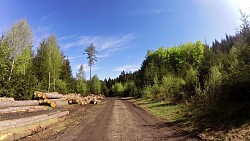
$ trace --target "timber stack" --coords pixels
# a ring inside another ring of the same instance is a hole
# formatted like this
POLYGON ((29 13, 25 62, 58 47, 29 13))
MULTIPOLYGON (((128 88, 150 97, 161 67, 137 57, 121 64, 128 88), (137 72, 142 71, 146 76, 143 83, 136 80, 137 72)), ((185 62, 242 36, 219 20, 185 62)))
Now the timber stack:
POLYGON ((57 92, 53 92, 45 93, 36 91, 34 94, 34 98, 37 99, 40 105, 48 105, 54 108, 55 107, 61 106, 65 106, 69 104, 77 104, 81 105, 90 104, 98 104, 102 102, 100 101, 104 99, 104 95, 96 95, 92 94, 85 97, 83 97, 79 94, 75 94, 73 93, 65 95, 60 94, 57 92))
POLYGON ((36 91, 35 93, 34 91, 34 98, 37 99, 38 99, 40 105, 48 105, 52 107, 53 108, 61 106, 65 106, 68 105, 68 102, 65 98, 64 100, 64 95, 60 94, 57 92, 53 92, 45 93, 36 91))
POLYGON ((69 114, 69 111, 65 111, 63 112, 55 113, 43 114, 35 116, 27 117, 16 119, 15 119, 0 121, 0 140, 5 140, 7 141, 12 140, 16 140, 33 134, 49 127, 56 123, 61 121, 63 117, 69 114))

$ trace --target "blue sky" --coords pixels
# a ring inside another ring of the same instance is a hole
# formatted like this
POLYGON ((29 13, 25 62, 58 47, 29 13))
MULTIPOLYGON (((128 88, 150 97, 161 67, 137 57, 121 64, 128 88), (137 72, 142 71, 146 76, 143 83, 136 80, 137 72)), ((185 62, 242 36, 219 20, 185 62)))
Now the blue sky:
POLYGON ((148 50, 155 50, 161 46, 169 47, 192 41, 202 40, 210 44, 215 38, 219 40, 225 36, 225 33, 232 35, 235 33, 235 29, 241 24, 240 19, 239 8, 250 14, 250 0, 0 0, 0 33, 6 31, 18 19, 26 18, 32 29, 34 37, 34 49, 36 50, 42 40, 52 34, 56 35, 61 49, 70 60, 72 69, 74 76, 77 71, 81 63, 85 66, 86 78, 89 78, 89 70, 86 57, 82 55, 84 49, 92 43, 96 46, 99 52, 98 57, 98 61, 93 68, 93 74, 97 74, 100 79, 117 77, 123 69, 125 72, 138 70, 148 50))

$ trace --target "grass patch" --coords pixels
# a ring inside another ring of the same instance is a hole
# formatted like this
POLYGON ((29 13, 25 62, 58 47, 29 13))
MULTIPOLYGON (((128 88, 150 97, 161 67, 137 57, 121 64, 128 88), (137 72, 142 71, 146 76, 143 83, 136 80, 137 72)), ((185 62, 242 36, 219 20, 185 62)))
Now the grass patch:
POLYGON ((158 102, 146 100, 138 99, 132 99, 134 100, 129 100, 131 101, 142 108, 146 110, 151 114, 157 117, 158 118, 162 119, 169 123, 173 123, 178 121, 179 123, 178 125, 180 126, 188 124, 189 123, 183 121, 186 121, 187 117, 190 117, 192 109, 185 105, 179 104, 173 104, 165 102, 158 102))
POLYGON ((188 106, 183 104, 172 104, 165 102, 157 102, 148 100, 138 99, 131 99, 130 101, 149 112, 156 117, 164 120, 167 126, 173 126, 178 127, 186 131, 199 136, 206 140, 210 140, 209 136, 210 137, 216 140, 232 139, 236 136, 245 136, 246 133, 250 133, 250 131, 245 133, 246 132, 240 132, 247 129, 250 129, 250 103, 243 104, 243 103, 227 105, 219 107, 204 109, 197 107, 188 106), (230 133, 237 130, 237 133, 232 134, 230 133))

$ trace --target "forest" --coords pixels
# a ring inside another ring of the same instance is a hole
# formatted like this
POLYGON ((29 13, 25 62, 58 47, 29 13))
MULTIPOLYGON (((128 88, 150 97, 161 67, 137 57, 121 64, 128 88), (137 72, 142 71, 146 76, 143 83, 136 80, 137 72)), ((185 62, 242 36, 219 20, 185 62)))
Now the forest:
POLYGON ((1 35, 0 42, 0 96, 13 97, 16 99, 32 99, 32 94, 36 91, 57 91, 63 94, 72 93, 78 93, 85 95, 92 93, 96 94, 101 93, 107 96, 126 96, 135 97, 157 101, 165 101, 176 104, 181 103, 205 108, 214 107, 219 107, 230 104, 248 104, 250 99, 250 29, 249 14, 241 13, 242 24, 237 30, 235 35, 227 35, 220 41, 216 40, 210 45, 201 41, 185 43, 178 46, 168 47, 161 47, 154 51, 148 50, 147 54, 138 71, 132 72, 121 72, 121 75, 114 79, 106 79, 102 81, 95 74, 90 80, 86 80, 83 66, 80 67, 75 77, 73 76, 69 59, 61 50, 55 35, 52 35, 41 41, 37 50, 33 51, 33 37, 31 29, 26 19, 15 22, 11 28, 1 35))
POLYGON ((161 47, 154 51, 148 50, 147 54, 139 70, 132 73, 123 71, 116 79, 103 80, 107 88, 102 87, 102 92, 109 96, 116 95, 136 97, 148 100, 155 102, 159 102, 163 101, 173 105, 183 104, 192 109, 197 113, 201 111, 204 113, 210 113, 210 115, 201 116, 195 119, 195 123, 199 123, 198 119, 204 119, 212 115, 218 127, 221 128, 220 124, 228 121, 237 123, 249 121, 250 116, 249 114, 250 86, 250 15, 241 12, 241 26, 237 28, 235 35, 225 35, 225 37, 219 41, 215 39, 210 45, 201 41, 184 43, 178 46, 168 47, 161 47))
POLYGON ((32 99, 33 93, 36 91, 51 92, 56 91, 63 94, 72 93, 78 93, 84 96, 89 93, 100 93, 101 89, 101 83, 97 75, 94 75, 91 80, 87 81, 85 77, 85 73, 82 64, 80 67, 75 77, 73 77, 69 59, 61 50, 55 35, 51 35, 41 41, 39 46, 36 51, 33 48, 33 37, 31 29, 26 19, 21 19, 23 20, 16 21, 10 29, 3 33, 0 39, 0 59, 0 97, 13 97, 16 99, 32 99))

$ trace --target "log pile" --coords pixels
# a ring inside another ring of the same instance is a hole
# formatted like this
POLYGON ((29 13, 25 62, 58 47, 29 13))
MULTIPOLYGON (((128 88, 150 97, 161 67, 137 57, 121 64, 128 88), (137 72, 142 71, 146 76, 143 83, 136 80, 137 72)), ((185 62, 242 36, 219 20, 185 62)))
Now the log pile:
POLYGON ((30 106, 38 106, 39 105, 39 101, 35 100, 23 100, 19 101, 1 101, 0 104, 0 108, 15 107, 30 106))
POLYGON ((0 97, 0 102, 5 101, 14 101, 14 98, 13 97, 7 98, 9 97, 0 97))
POLYGON ((10 120, 0 121, 0 140, 16 140, 27 136, 42 130, 57 122, 59 122, 61 117, 63 117, 69 114, 69 112, 68 111, 64 111, 66 112, 62 112, 53 114, 44 114, 36 116, 23 118, 10 120))
POLYGON ((34 94, 34 98, 38 99, 38 100, 41 105, 46 104, 44 105, 48 105, 52 107, 63 106, 70 104, 77 104, 81 105, 90 104, 98 104, 102 102, 100 101, 104 99, 104 95, 94 95, 92 94, 88 96, 84 97, 83 97, 79 94, 70 94, 64 95, 60 94, 57 92, 52 92, 48 93, 38 92, 36 91, 34 94))
POLYGON ((0 109, 0 114, 14 113, 17 112, 27 112, 40 111, 45 110, 47 109, 43 106, 24 106, 20 107, 10 107, 2 109, 0 109))
POLYGON ((64 95, 57 93, 59 92, 55 92, 45 93, 36 91, 35 93, 34 91, 34 98, 37 99, 38 99, 40 105, 48 105, 54 108, 57 107, 61 106, 65 106, 68 105, 68 102, 65 98, 64 100, 64 95))

